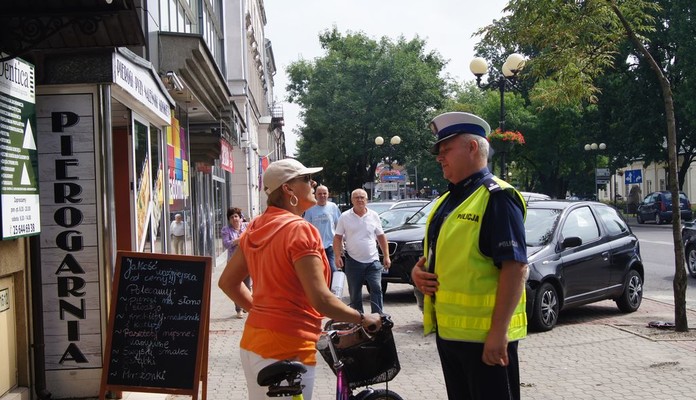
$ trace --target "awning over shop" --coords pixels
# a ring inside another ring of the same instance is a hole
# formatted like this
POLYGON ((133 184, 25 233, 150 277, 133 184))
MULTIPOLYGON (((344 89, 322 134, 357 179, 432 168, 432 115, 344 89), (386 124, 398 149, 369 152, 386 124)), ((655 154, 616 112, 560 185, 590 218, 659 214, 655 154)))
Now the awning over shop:
POLYGON ((133 0, 5 0, 0 15, 0 49, 13 58, 34 50, 54 50, 100 48, 110 48, 124 46, 141 46, 146 43, 133 0))

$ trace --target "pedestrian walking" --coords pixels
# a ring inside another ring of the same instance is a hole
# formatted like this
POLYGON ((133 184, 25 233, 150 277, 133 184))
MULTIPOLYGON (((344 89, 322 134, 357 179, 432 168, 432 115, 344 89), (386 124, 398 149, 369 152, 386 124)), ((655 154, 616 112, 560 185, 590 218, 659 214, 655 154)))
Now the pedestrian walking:
POLYGON ((327 187, 323 185, 318 185, 315 190, 315 196, 317 200, 317 204, 309 209, 304 214, 304 218, 319 230, 324 248, 325 253, 330 265, 331 271, 336 272, 333 247, 333 240, 335 233, 335 228, 340 217, 341 213, 337 205, 329 200, 329 191, 327 187))
MULTIPOLYGON (((244 220, 241 209, 236 207, 230 207, 227 212, 228 224, 221 229, 221 234, 223 247, 227 250, 227 262, 231 259, 233 254, 238 247, 240 237, 247 227, 247 223, 244 220)), ((236 318, 241 319, 246 311, 242 307, 235 303, 236 318)), ((244 280, 245 285, 250 291, 252 290, 251 279, 248 275, 244 280)))
POLYGON ((424 244, 424 255, 412 270, 413 283, 425 294, 423 320, 425 334, 436 333, 436 341, 449 399, 520 399, 518 341, 527 335, 525 308, 525 281, 528 273, 524 221, 526 210, 523 198, 511 185, 492 174, 487 168, 489 124, 478 116, 461 112, 449 112, 435 117, 430 126, 437 139, 432 150, 442 168, 444 177, 449 181, 449 190, 438 199, 428 219, 424 244))
POLYGON ((172 243, 172 247, 175 254, 185 254, 184 246, 185 244, 185 223, 182 214, 178 213, 175 216, 174 221, 171 222, 170 227, 170 232, 172 243))
POLYGON ((363 312, 362 295, 363 282, 367 282, 370 294, 371 308, 372 312, 383 313, 383 297, 381 289, 382 269, 388 269, 391 265, 387 240, 382 228, 378 214, 374 211, 367 208, 367 192, 362 189, 355 189, 351 194, 352 208, 342 213, 337 225, 333 242, 335 253, 335 260, 337 268, 345 270, 350 297, 350 306, 359 311, 363 312), (383 260, 380 264, 377 242, 382 250, 383 260), (345 240, 345 267, 342 257, 345 240))

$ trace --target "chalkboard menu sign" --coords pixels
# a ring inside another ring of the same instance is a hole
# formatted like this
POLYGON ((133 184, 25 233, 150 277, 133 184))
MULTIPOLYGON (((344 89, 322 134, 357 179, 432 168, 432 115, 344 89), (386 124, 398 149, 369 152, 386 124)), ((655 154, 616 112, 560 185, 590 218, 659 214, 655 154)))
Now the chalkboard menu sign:
POLYGON ((102 399, 106 390, 186 394, 197 398, 199 381, 203 380, 204 398, 206 386, 208 328, 212 261, 210 257, 183 256, 150 253, 118 252, 115 271, 105 363, 102 379, 102 399))

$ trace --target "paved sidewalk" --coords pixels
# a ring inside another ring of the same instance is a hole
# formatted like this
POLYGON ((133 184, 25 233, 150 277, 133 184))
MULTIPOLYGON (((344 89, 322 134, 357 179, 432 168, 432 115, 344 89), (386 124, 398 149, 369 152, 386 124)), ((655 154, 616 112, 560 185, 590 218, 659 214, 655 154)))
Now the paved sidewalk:
MULTIPOLYGON (((683 337, 672 332, 646 327, 647 323, 655 320, 674 321, 672 305, 644 298, 641 308, 633 314, 621 314, 611 300, 563 312, 558 327, 547 333, 533 333, 520 344, 522 395, 524 399, 671 399, 694 398, 696 391, 696 381, 693 377, 696 370, 696 311, 688 311, 688 317, 692 331, 683 337)), ((394 334, 402 369, 388 387, 406 399, 446 399, 443 379, 433 337, 423 337, 420 311, 416 305, 409 285, 390 284, 385 300, 385 310, 392 315, 395 322, 394 334)), ((219 266, 214 271, 212 301, 207 400, 241 400, 247 398, 245 383, 239 360, 238 345, 244 321, 236 319, 233 305, 217 287, 217 281, 223 267, 219 266)), ((330 400, 334 395, 335 376, 319 356, 314 400, 330 400)), ((186 399, 190 396, 172 396, 138 393, 124 393, 124 399, 132 400, 186 399)))

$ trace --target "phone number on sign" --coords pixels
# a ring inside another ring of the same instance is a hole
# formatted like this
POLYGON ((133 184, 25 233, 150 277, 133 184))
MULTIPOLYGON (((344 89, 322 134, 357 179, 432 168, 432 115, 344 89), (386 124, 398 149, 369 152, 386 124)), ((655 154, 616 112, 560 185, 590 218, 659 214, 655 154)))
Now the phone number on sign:
POLYGON ((27 223, 29 224, 25 224, 15 225, 11 226, 11 234, 14 235, 18 235, 28 233, 34 233, 35 231, 35 224, 33 223, 27 223))

